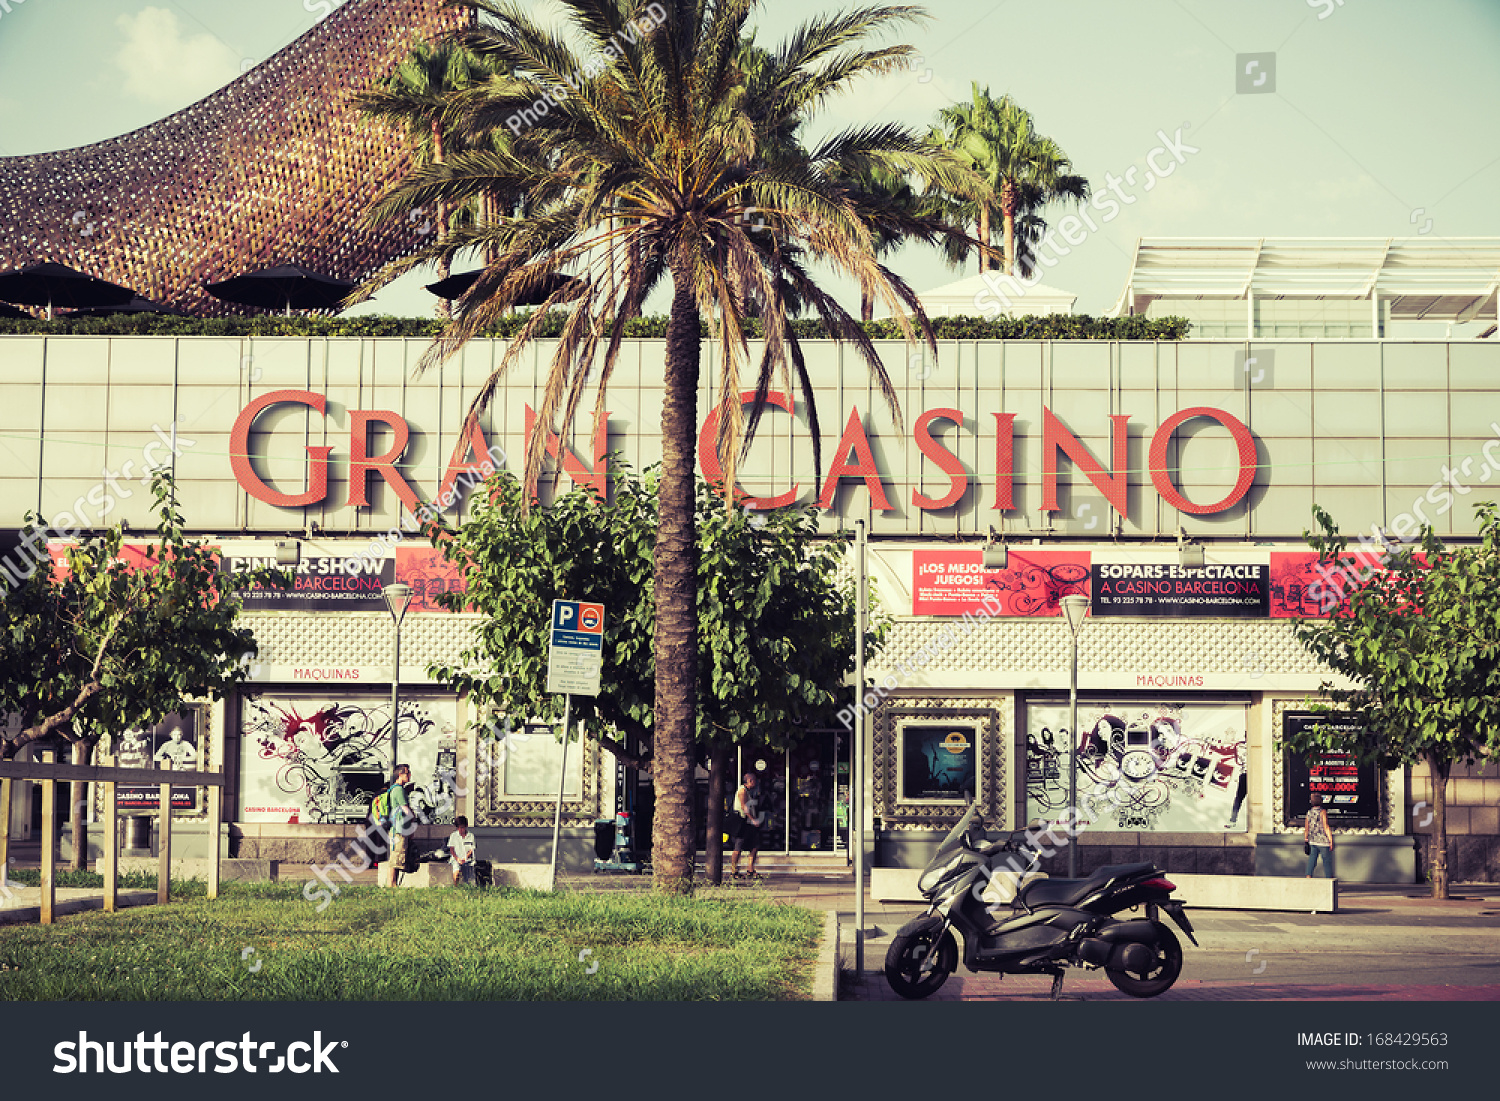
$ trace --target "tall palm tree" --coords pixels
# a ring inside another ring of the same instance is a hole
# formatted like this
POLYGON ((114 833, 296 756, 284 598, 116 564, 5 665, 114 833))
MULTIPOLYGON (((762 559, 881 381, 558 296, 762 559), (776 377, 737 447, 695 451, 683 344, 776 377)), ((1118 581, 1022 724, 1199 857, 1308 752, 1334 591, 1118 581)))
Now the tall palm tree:
MULTIPOLYGON (((468 137, 460 131, 454 111, 456 93, 497 75, 494 66, 451 40, 419 43, 398 65, 392 76, 352 98, 365 117, 405 129, 415 165, 443 164, 449 155, 461 148, 468 137)), ((456 216, 472 220, 492 216, 488 196, 480 209, 458 210, 448 203, 438 200, 434 215, 423 222, 434 230, 444 228, 456 216)), ((451 256, 437 257, 438 279, 445 279, 451 272, 451 256)), ((407 220, 423 209, 419 205, 400 212, 407 220)), ((446 315, 446 302, 438 307, 446 315)))
MULTIPOLYGON (((510 69, 513 75, 460 95, 470 135, 509 131, 504 149, 473 149, 420 169, 376 206, 375 217, 430 199, 457 201, 500 188, 528 192, 530 212, 512 221, 456 229, 407 263, 488 244, 496 253, 426 358, 430 364, 452 354, 556 272, 579 277, 550 295, 546 305, 570 303, 528 445, 524 481, 535 484, 555 422, 568 431, 586 391, 597 378, 596 417, 601 413, 626 326, 653 287, 671 285, 661 422, 663 466, 653 567, 656 610, 654 645, 655 689, 651 770, 656 796, 652 857, 658 889, 687 890, 693 875, 692 789, 696 703, 695 452, 702 343, 706 336, 719 344, 719 453, 728 486, 734 486, 736 461, 754 432, 762 401, 745 416, 739 396, 750 379, 762 400, 774 384, 800 386, 819 465, 817 417, 802 348, 788 321, 796 301, 816 312, 832 337, 854 343, 898 419, 897 396, 872 343, 856 322, 813 278, 806 263, 819 260, 892 308, 908 341, 935 343, 914 291, 877 260, 871 224, 878 214, 906 237, 931 242, 951 228, 907 212, 877 210, 878 198, 849 189, 835 177, 870 165, 913 175, 927 185, 961 191, 973 174, 905 128, 874 124, 840 132, 803 151, 783 136, 822 101, 864 75, 908 67, 909 46, 861 47, 868 35, 924 17, 908 5, 864 8, 810 19, 769 55, 763 70, 747 75, 742 44, 759 0, 659 0, 660 22, 632 0, 561 0, 573 33, 568 40, 542 29, 518 3, 463 0, 491 17, 465 37, 469 49, 510 69), (751 308, 764 318, 764 352, 753 363, 741 322, 751 308)), ((482 410, 539 329, 545 308, 522 327, 470 410, 482 410)))
MULTIPOLYGON (((943 108, 928 140, 955 153, 992 188, 994 199, 977 201, 955 196, 949 213, 977 226, 977 237, 987 246, 992 243, 994 221, 1000 221, 1005 274, 1027 274, 1035 260, 1032 250, 1045 234, 1046 224, 1038 212, 1049 203, 1059 200, 1081 202, 1090 196, 1087 178, 1071 173, 1072 163, 1056 141, 1037 132, 1032 116, 1007 95, 996 100, 975 82, 972 86, 972 102, 943 108)), ((988 249, 980 249, 979 271, 993 270, 994 256, 988 249)), ((960 242, 949 253, 949 261, 966 259, 967 251, 960 242)))

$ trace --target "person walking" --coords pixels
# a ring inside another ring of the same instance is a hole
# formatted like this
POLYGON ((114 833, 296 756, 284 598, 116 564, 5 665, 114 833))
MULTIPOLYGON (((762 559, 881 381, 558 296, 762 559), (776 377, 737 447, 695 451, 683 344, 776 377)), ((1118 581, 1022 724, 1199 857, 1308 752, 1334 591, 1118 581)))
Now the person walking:
POLYGON ((743 783, 736 792, 733 811, 734 845, 731 863, 731 876, 739 879, 738 867, 742 848, 748 848, 750 853, 746 877, 756 879, 755 865, 759 847, 759 827, 764 823, 764 815, 760 812, 756 788, 757 780, 754 772, 746 772, 743 783))
POLYGON ((1333 850, 1334 843, 1322 794, 1314 793, 1312 797, 1312 805, 1305 819, 1304 835, 1308 858, 1306 877, 1311 879, 1320 857, 1323 861, 1326 878, 1334 878, 1333 850))

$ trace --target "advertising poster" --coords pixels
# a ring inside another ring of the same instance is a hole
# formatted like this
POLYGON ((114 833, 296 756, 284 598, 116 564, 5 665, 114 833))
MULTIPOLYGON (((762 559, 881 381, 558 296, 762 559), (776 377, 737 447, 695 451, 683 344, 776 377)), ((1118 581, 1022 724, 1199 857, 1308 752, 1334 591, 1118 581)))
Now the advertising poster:
POLYGON ((1077 750, 1077 819, 1094 829, 1146 832, 1243 832, 1249 816, 1242 813, 1245 785, 1240 784, 1245 768, 1248 738, 1247 705, 1239 703, 1167 703, 1131 702, 1079 704, 1079 737, 1069 736, 1069 703, 1042 701, 1027 704, 1027 821, 1060 821, 1065 817, 1071 756, 1077 750))
POLYGON ((1168 563, 1096 563, 1092 564, 1092 613, 1097 616, 1125 616, 1266 618, 1269 606, 1269 567, 1264 564, 1212 565, 1191 569, 1168 563))
POLYGON ((913 615, 961 616, 965 614, 1011 616, 1060 616, 1059 598, 1075 593, 1088 594, 1090 556, 1089 552, 1050 552, 1029 550, 1010 550, 1006 569, 985 569, 982 550, 917 550, 913 552, 913 615))
POLYGON ((966 793, 975 792, 977 731, 972 724, 924 724, 904 724, 900 729, 901 790, 898 797, 906 801, 962 801, 966 793))
MULTIPOLYGON (((340 697, 270 694, 245 695, 241 712, 241 765, 238 819, 245 822, 313 823, 354 823, 366 820, 371 800, 388 785, 391 771, 390 696, 351 694, 340 697)), ((399 762, 410 765, 416 787, 409 797, 412 806, 426 809, 432 821, 451 821, 454 773, 450 762, 456 761, 456 700, 405 697, 400 701, 399 762), (446 814, 434 814, 434 809, 446 804, 446 814)))
POLYGON ((437 548, 399 545, 395 549, 395 576, 397 581, 408 585, 412 590, 412 599, 408 612, 431 612, 444 610, 435 599, 446 592, 463 592, 466 587, 463 575, 457 564, 448 561, 437 548))
MULTIPOLYGON (((295 588, 288 590, 270 587, 247 589, 243 595, 243 608, 248 611, 282 610, 305 611, 385 611, 382 588, 395 582, 395 561, 391 557, 304 557, 296 567, 278 567, 295 572, 295 588)), ((273 557, 224 556, 220 564, 220 572, 246 572, 253 569, 278 568, 273 557)))
MULTIPOLYGON (((193 708, 168 716, 151 729, 129 729, 121 737, 115 749, 117 767, 183 770, 200 770, 204 767, 198 750, 202 743, 201 710, 193 708)), ((116 806, 121 813, 156 813, 160 806, 160 790, 157 785, 116 785, 116 806)), ((198 787, 174 785, 171 791, 171 806, 174 811, 194 811, 198 809, 198 787)))
MULTIPOLYGON (((1361 764, 1354 753, 1320 750, 1303 755, 1287 751, 1284 762, 1284 805, 1287 825, 1300 824, 1310 809, 1312 793, 1322 794, 1330 825, 1350 827, 1378 827, 1380 823, 1380 772, 1374 763, 1361 764)), ((1283 716, 1285 736, 1319 726, 1326 726, 1356 737, 1362 730, 1352 716, 1288 711, 1283 716)))

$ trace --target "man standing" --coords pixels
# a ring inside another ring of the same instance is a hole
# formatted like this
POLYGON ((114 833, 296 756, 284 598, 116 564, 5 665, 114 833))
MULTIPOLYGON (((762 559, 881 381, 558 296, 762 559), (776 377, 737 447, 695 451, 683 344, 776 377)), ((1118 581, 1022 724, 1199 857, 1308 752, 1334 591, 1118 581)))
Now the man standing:
POLYGON ((759 827, 764 823, 764 815, 760 812, 756 790, 757 779, 753 771, 744 774, 744 782, 735 795, 732 825, 734 826, 734 846, 731 863, 731 874, 735 879, 739 877, 738 867, 742 848, 748 848, 750 853, 746 876, 752 879, 756 878, 755 864, 759 846, 759 827))
POLYGON ((408 820, 410 816, 405 786, 412 779, 409 766, 401 764, 396 766, 388 793, 389 799, 389 820, 386 826, 389 842, 389 854, 387 862, 381 868, 380 883, 381 887, 394 887, 400 882, 398 877, 406 862, 409 831, 408 820))

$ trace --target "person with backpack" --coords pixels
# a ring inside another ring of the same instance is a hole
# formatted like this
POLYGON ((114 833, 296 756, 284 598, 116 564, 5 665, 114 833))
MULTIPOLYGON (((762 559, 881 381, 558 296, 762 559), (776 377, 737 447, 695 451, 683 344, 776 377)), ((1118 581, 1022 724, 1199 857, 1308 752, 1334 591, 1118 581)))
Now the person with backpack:
POLYGON ((409 766, 402 764, 396 766, 390 786, 375 801, 371 808, 378 828, 388 839, 388 858, 381 866, 378 885, 391 888, 399 883, 397 873, 406 863, 409 831, 407 821, 410 815, 405 786, 412 779, 409 766))

